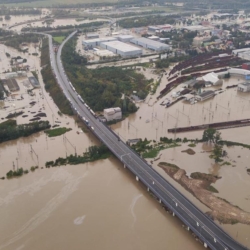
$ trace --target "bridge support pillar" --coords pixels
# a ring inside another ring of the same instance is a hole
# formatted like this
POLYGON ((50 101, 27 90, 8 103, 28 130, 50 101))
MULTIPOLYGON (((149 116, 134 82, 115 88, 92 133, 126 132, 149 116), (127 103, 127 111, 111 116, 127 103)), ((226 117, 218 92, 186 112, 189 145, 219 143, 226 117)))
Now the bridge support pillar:
POLYGON ((147 189, 148 193, 149 191, 149 186, 147 189))
POLYGON ((159 203, 161 203, 162 202, 160 198, 159 203))
POLYGON ((172 214, 174 218, 175 214, 175 213, 173 212, 172 214))
POLYGON ((126 165, 124 163, 124 168, 126 168, 126 165))
POLYGON ((191 228, 187 227, 187 231, 191 230, 189 229, 191 228))
POLYGON ((204 241, 204 247, 207 248, 207 245, 204 241))
POLYGON ((137 175, 136 177, 136 181, 139 181, 139 177, 137 175))

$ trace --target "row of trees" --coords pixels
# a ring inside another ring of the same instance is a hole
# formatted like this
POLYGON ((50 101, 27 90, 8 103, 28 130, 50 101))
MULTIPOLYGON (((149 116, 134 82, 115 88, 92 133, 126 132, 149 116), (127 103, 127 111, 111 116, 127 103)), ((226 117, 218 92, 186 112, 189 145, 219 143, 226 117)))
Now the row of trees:
POLYGON ((37 34, 28 34, 30 35, 24 34, 19 34, 21 35, 16 35, 8 37, 5 42, 5 45, 11 47, 15 48, 16 50, 20 51, 20 45, 23 43, 38 43, 41 36, 37 34))
POLYGON ((151 16, 150 17, 148 16, 138 17, 123 19, 119 21, 119 25, 124 28, 128 28, 141 27, 151 25, 159 25, 165 23, 170 24, 174 24, 176 19, 181 17, 178 15, 165 16, 157 15, 153 16, 153 15, 151 16))
POLYGON ((48 129, 51 127, 48 121, 39 121, 27 124, 25 124, 17 125, 16 121, 14 120, 8 120, 0 124, 0 143, 3 142, 10 140, 16 139, 20 137, 26 137, 32 134, 43 130, 48 129))
POLYGON ((60 157, 58 158, 54 161, 49 161, 45 163, 46 168, 59 166, 64 165, 68 165, 66 164, 73 165, 80 164, 88 162, 97 161, 95 160, 105 159, 109 157, 110 156, 110 152, 108 148, 104 145, 99 145, 101 146, 90 146, 85 153, 82 154, 84 155, 71 155, 65 158, 60 157))
POLYGON ((62 92, 59 86, 56 81, 50 65, 49 49, 49 45, 48 38, 44 38, 42 41, 41 58, 41 64, 43 67, 41 71, 41 72, 45 86, 46 91, 49 92, 54 101, 62 113, 70 115, 74 114, 73 113, 69 102, 62 92))

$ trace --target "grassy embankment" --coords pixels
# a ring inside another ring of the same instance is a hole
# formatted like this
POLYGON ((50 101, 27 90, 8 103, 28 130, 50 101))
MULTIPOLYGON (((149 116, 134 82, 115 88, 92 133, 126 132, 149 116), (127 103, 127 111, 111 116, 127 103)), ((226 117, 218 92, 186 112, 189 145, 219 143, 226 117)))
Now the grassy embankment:
POLYGON ((45 132, 48 136, 49 137, 54 137, 59 136, 66 133, 67 132, 73 129, 69 128, 61 127, 63 128, 54 128, 56 129, 45 130, 45 132))
POLYGON ((54 37, 53 38, 54 42, 58 43, 59 44, 60 44, 64 41, 65 37, 66 36, 56 36, 54 37))
POLYGON ((53 74, 50 63, 49 51, 49 47, 48 38, 46 37, 47 38, 43 38, 42 42, 41 57, 41 64, 43 68, 41 72, 45 86, 46 91, 50 94, 55 103, 58 107, 61 113, 69 115, 73 114, 70 104, 67 99, 64 95, 57 82, 56 81, 55 77, 53 74))

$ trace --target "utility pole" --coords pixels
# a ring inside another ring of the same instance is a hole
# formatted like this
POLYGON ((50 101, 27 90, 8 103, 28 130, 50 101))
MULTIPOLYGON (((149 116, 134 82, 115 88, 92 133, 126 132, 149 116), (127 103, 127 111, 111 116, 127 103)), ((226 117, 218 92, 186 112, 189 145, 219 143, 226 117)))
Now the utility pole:
POLYGON ((34 153, 37 159, 38 167, 39 165, 39 157, 38 156, 34 150, 32 146, 33 145, 30 145, 31 149, 31 154, 34 153))
POLYGON ((65 134, 65 137, 64 137, 67 142, 68 140, 68 143, 72 146, 75 151, 75 157, 77 155, 76 151, 76 147, 70 142, 66 136, 65 134))
POLYGON ((178 109, 177 110, 178 115, 179 117, 179 113, 180 113, 185 116, 187 117, 189 125, 190 123, 190 117, 186 115, 186 114, 182 112, 178 109))
MULTIPOLYGON (((170 114, 167 115, 175 119, 176 121, 175 127, 174 140, 176 140, 176 130, 178 123, 179 120, 177 116, 177 118, 170 114)), ((167 116, 167 118, 168 118, 168 117, 167 116)))

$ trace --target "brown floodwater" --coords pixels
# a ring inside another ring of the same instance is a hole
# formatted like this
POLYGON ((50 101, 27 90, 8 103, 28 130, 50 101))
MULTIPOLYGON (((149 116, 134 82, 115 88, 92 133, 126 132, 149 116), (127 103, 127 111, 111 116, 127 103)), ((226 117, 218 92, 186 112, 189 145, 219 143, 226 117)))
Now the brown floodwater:
POLYGON ((202 245, 195 240, 182 226, 180 222, 162 209, 159 205, 135 180, 121 165, 116 159, 111 159, 75 166, 67 166, 50 169, 40 169, 23 177, 7 181, 3 181, 0 186, 0 220, 1 224, 0 231, 0 249, 78 249, 81 245, 86 249, 163 249, 167 246, 172 249, 203 249, 202 245))
MULTIPOLYGON (((159 205, 135 180, 121 165, 116 159, 111 158, 106 160, 74 166, 66 166, 48 169, 44 168, 45 162, 76 153, 81 155, 88 147, 99 143, 90 133, 82 133, 72 117, 58 115, 58 109, 49 95, 45 91, 40 73, 39 60, 34 57, 34 68, 38 70, 38 77, 41 85, 41 89, 34 90, 35 96, 29 96, 26 92, 26 88, 30 88, 25 77, 17 80, 21 90, 15 93, 13 99, 9 98, 3 104, 9 108, 0 110, 0 117, 5 118, 8 113, 22 109, 28 117, 16 117, 18 124, 28 122, 31 117, 40 111, 45 112, 48 116, 42 119, 73 129, 62 136, 50 138, 43 132, 37 133, 29 137, 11 141, 0 144, 0 177, 5 176, 7 172, 17 167, 29 170, 31 166, 40 166, 35 172, 30 172, 20 178, 0 181, 0 249, 78 249, 81 245, 88 249, 162 249, 168 246, 177 250, 187 247, 191 249, 202 249, 202 245, 195 240, 183 227, 181 223, 166 212, 159 205), (34 106, 29 106, 31 101, 37 102, 34 106), (25 98, 19 101, 21 95, 25 98)), ((15 50, 5 47, 3 48, 14 55, 19 55, 15 50)))
MULTIPOLYGON (((81 154, 90 146, 99 143, 90 133, 82 133, 73 119, 67 116, 58 115, 58 109, 51 98, 45 91, 40 73, 39 58, 29 56, 29 62, 37 72, 42 88, 34 91, 35 95, 31 97, 26 94, 27 83, 25 78, 17 79, 21 89, 14 100, 9 99, 5 102, 5 106, 10 106, 5 110, 0 110, 0 117, 4 118, 10 112, 24 107, 23 111, 30 116, 17 118, 18 123, 28 122, 32 115, 40 111, 45 112, 48 116, 42 119, 73 129, 62 136, 51 138, 47 137, 43 132, 38 133, 29 137, 0 144, 0 177, 4 175, 14 167, 22 167, 27 170, 32 166, 39 165, 39 169, 20 178, 0 181, 0 243, 0 249, 78 249, 81 245, 88 249, 165 249, 167 245, 171 249, 201 249, 202 247, 182 226, 180 222, 164 211, 121 165, 116 159, 111 158, 107 160, 75 166, 66 166, 48 169, 41 169, 47 161, 75 153, 81 154), (19 96, 23 94, 24 100, 18 101, 19 96), (28 105, 32 101, 37 103, 33 106, 28 105)), ((160 105, 161 100, 156 103, 156 96, 166 83, 164 77, 156 94, 148 97, 145 103, 137 104, 140 108, 138 112, 122 122, 112 126, 115 130, 125 140, 132 138, 146 138, 159 140, 160 136, 175 137, 167 133, 167 129, 176 125, 176 118, 178 118, 178 126, 186 126, 190 124, 198 124, 210 120, 249 118, 248 105, 248 95, 241 95, 233 89, 227 91, 206 102, 191 105, 180 102, 168 109, 160 105), (226 114, 230 108, 230 115, 226 114)), ((239 147, 227 149, 229 160, 236 167, 228 166, 214 166, 213 162, 204 151, 210 148, 199 144, 195 149, 196 155, 192 156, 179 152, 188 146, 183 146, 162 151, 160 160, 154 162, 153 167, 188 197, 193 202, 204 211, 208 209, 166 175, 156 164, 160 161, 170 161, 185 169, 189 174, 195 171, 210 173, 215 173, 224 177, 213 184, 219 191, 218 196, 226 199, 245 210, 249 211, 249 177, 246 173, 246 167, 248 163, 248 150, 243 150, 239 147)), ((248 245, 249 226, 241 225, 225 225, 225 230, 244 244, 248 245)), ((249 143, 249 127, 221 131, 223 136, 230 140, 249 143)), ((176 136, 192 138, 201 138, 202 131, 180 134, 176 136)), ((4 56, 6 50, 14 55, 20 55, 14 50, 2 46, 4 56)), ((232 78, 225 85, 238 83, 238 78, 232 78)), ((150 70, 146 70, 147 78, 156 77, 150 70)))
MULTIPOLYGON (((140 138, 145 138, 158 141, 164 136, 174 138, 175 135, 167 132, 167 129, 177 127, 187 126, 246 118, 250 118, 250 93, 240 93, 235 89, 229 89, 211 99, 204 102, 199 102, 194 105, 181 101, 169 108, 159 105, 167 98, 172 100, 171 93, 179 90, 181 85, 159 100, 155 99, 161 90, 165 87, 167 81, 165 75, 156 94, 152 96, 148 96, 144 103, 137 103, 139 110, 134 114, 130 116, 123 121, 112 126, 116 133, 125 141, 129 139, 140 138)), ((202 204, 177 183, 173 180, 161 169, 156 165, 161 161, 173 163, 186 170, 188 175, 196 171, 218 175, 223 177, 213 185, 219 192, 217 195, 240 207, 246 211, 250 211, 250 177, 245 169, 249 168, 249 150, 241 147, 224 147, 229 156, 223 160, 230 162, 231 165, 218 166, 213 160, 209 158, 209 152, 204 152, 212 149, 207 145, 198 144, 194 149, 196 152, 195 156, 180 152, 188 148, 188 143, 179 147, 167 149, 160 152, 160 159, 153 163, 153 167, 177 188, 204 212, 208 211, 208 208, 202 204)), ((222 139, 249 144, 250 138, 249 132, 250 127, 244 127, 221 130, 222 139)), ((250 238, 250 227, 243 225, 223 225, 226 231, 236 238, 236 233, 238 232, 237 239, 244 244, 248 234, 250 238)), ((201 138, 203 131, 196 131, 187 133, 177 133, 176 137, 192 139, 201 138)), ((228 80, 224 81, 223 85, 218 87, 223 89, 227 86, 234 85, 245 80, 239 77, 232 77, 228 80)))

